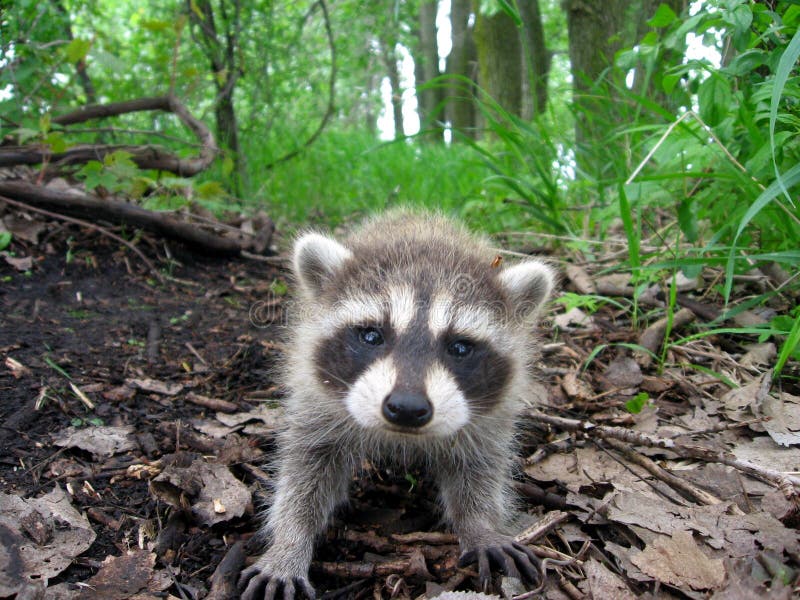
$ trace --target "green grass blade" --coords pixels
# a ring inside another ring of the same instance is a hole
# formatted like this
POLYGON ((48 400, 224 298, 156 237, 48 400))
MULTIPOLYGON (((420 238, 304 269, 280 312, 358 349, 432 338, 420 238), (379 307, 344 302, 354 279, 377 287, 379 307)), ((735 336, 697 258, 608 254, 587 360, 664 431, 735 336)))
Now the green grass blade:
POLYGON ((781 190, 794 185, 800 181, 800 164, 797 164, 786 172, 783 178, 776 180, 766 188, 750 206, 740 221, 728 258, 726 269, 726 280, 724 290, 724 298, 727 305, 732 287, 736 246, 738 239, 745 228, 750 222, 761 210, 781 193, 781 190))
POLYGON ((773 83, 772 95, 770 104, 769 125, 770 142, 772 154, 772 160, 777 182, 782 193, 792 205, 794 204, 787 190, 789 183, 785 184, 779 171, 775 154, 775 128, 779 103, 789 77, 800 55, 800 29, 798 29, 780 59, 773 83))
POLYGON ((778 377, 786 363, 800 342, 800 310, 794 320, 792 329, 781 347, 775 367, 774 366, 773 376, 778 377))
POLYGON ((638 233, 635 229, 632 217, 631 207, 624 189, 624 184, 620 183, 619 188, 619 207, 620 213, 628 243, 629 253, 629 257, 632 269, 636 270, 641 266, 640 247, 640 241, 638 233))

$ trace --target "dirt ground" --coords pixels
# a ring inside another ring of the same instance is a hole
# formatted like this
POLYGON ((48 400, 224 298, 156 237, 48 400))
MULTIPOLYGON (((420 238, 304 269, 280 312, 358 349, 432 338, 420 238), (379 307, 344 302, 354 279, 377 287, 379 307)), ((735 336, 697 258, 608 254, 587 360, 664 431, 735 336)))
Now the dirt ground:
MULTIPOLYGON (((147 235, 138 244, 169 278, 159 282, 131 252, 93 230, 48 221, 37 244, 15 242, 10 250, 34 260, 24 271, 0 259, 0 489, 5 498, 34 499, 61 489, 93 533, 58 572, 42 570, 59 594, 43 597, 203 598, 214 585, 212 575, 236 541, 245 541, 249 557, 259 552, 252 536, 259 524, 252 508, 267 499, 264 457, 269 454, 281 392, 270 375, 280 354, 286 274, 276 263, 203 257, 147 235), (224 507, 208 515, 196 508, 205 484, 196 482, 201 465, 222 466, 231 476, 214 496, 224 507), (143 573, 139 587, 120 584, 119 572, 143 573), (109 449, 105 444, 119 434, 121 445, 109 449), (102 440, 87 435, 100 430, 102 440)), ((614 505, 629 517, 647 501, 632 502, 625 513, 620 499, 645 480, 650 488, 658 487, 641 471, 626 488, 623 473, 609 475, 621 461, 595 468, 614 449, 555 433, 554 425, 532 421, 526 426, 521 455, 529 456, 546 441, 554 444, 543 463, 530 459, 517 479, 524 505, 533 520, 552 510, 584 515, 539 540, 553 570, 545 598, 604 597, 646 593, 661 597, 736 597, 736 591, 787 598, 798 588, 797 501, 775 507, 774 485, 749 486, 732 468, 694 471, 689 480, 710 490, 726 508, 725 515, 766 515, 758 525, 736 526, 759 539, 743 541, 719 525, 719 543, 697 546, 697 539, 718 539, 700 524, 708 515, 685 497, 671 499, 685 511, 696 541, 675 535, 666 542, 648 529, 647 515, 627 519, 612 516, 614 505), (680 579, 680 564, 665 575, 646 561, 650 549, 691 561, 717 561, 690 581, 680 579), (558 455, 570 459, 554 470, 577 472, 585 478, 548 476, 542 465, 558 455), (760 504, 761 498, 772 498, 771 511, 760 504), (725 551, 736 540, 738 551, 725 551)), ((474 589, 474 572, 457 569, 458 546, 438 520, 434 491, 421 473, 380 473, 369 470, 353 484, 353 504, 337 518, 315 555, 312 580, 323 597, 413 597, 442 589, 474 589)), ((664 436, 663 430, 646 426, 646 420, 674 426, 677 419, 695 419, 684 429, 714 429, 712 404, 718 401, 721 415, 729 405, 721 382, 674 376, 649 366, 628 382, 613 369, 631 359, 624 353, 599 357, 585 374, 577 368, 598 343, 637 342, 637 334, 611 307, 598 312, 591 330, 564 326, 558 335, 544 331, 543 395, 556 412, 664 436), (643 390, 653 402, 641 417, 620 410, 624 403, 643 390)), ((723 441, 729 449, 767 438, 762 431, 733 438, 743 427, 734 424, 723 441)), ((63 518, 45 524, 41 546, 71 527, 63 518)), ((720 339, 714 349, 736 358, 747 352, 738 340, 720 339)), ((23 525, 22 538, 37 540, 37 525, 23 525)), ((797 394, 796 378, 784 380, 782 393, 797 394)))

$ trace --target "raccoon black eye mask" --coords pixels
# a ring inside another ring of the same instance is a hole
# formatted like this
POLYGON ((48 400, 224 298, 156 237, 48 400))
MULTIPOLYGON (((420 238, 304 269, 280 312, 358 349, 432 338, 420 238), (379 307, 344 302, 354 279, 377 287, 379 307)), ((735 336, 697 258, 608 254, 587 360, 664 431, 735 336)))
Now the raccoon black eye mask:
POLYGON ((550 267, 534 259, 498 269, 488 242, 441 216, 397 211, 370 220, 343 243, 318 233, 304 234, 295 243, 293 266, 298 286, 297 315, 284 366, 286 388, 286 425, 278 437, 276 492, 263 529, 270 543, 258 560, 241 574, 244 600, 266 600, 316 595, 308 574, 316 538, 324 531, 335 508, 346 501, 352 472, 366 459, 378 464, 396 464, 397 458, 427 466, 437 484, 444 516, 460 539, 462 566, 476 562, 481 585, 487 590, 494 570, 534 583, 539 579, 539 561, 529 548, 514 542, 506 528, 512 516, 511 470, 515 452, 514 433, 517 415, 525 407, 537 342, 532 334, 539 309, 551 293, 554 277, 550 267))

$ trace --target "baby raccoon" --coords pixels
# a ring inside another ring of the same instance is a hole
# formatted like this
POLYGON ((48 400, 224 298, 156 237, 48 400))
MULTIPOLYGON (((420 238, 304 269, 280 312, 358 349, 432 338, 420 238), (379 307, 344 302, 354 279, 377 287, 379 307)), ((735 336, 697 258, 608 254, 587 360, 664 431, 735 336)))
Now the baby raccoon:
POLYGON ((535 344, 532 332, 538 310, 551 291, 554 277, 549 267, 533 259, 500 269, 487 242, 443 217, 400 211, 372 219, 343 244, 318 233, 306 233, 295 243, 293 265, 299 288, 297 319, 286 359, 286 429, 279 434, 276 488, 265 529, 271 540, 270 548, 242 574, 244 600, 316 595, 307 577, 316 538, 323 531, 336 507, 346 501, 351 474, 366 459, 378 464, 423 465, 436 481, 444 514, 460 539, 462 565, 477 562, 481 584, 488 587, 492 568, 534 582, 538 577, 538 559, 529 549, 501 532, 511 513, 510 473, 514 454, 515 417, 525 405, 535 344))

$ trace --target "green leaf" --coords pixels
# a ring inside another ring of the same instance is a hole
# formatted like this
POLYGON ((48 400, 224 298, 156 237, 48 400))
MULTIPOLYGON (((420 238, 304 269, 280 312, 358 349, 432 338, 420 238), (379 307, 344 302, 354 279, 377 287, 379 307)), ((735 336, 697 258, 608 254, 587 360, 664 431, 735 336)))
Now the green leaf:
POLYGON ((682 74, 670 74, 662 76, 662 87, 664 91, 668 94, 672 93, 676 85, 682 78, 682 74))
POLYGON ((629 412, 633 414, 639 414, 649 401, 649 395, 645 392, 641 392, 629 400, 625 404, 625 409, 629 412))
POLYGON ((639 233, 634 226, 632 211, 625 192, 624 186, 620 184, 618 193, 619 197, 619 211, 628 243, 629 256, 631 268, 635 270, 641 265, 640 250, 640 238, 639 233))
POLYGON ((19 144, 24 144, 28 141, 37 137, 41 134, 41 131, 28 128, 23 127, 12 130, 10 133, 19 136, 19 144))
POLYGON ((728 79, 716 73, 712 73, 706 80, 701 83, 698 92, 699 113, 704 122, 711 127, 718 125, 727 116, 731 110, 733 102, 733 97, 731 83, 728 79))
POLYGON ((77 38, 68 43, 64 50, 67 60, 71 63, 76 63, 84 59, 87 55, 91 47, 91 41, 77 38))
POLYGON ((156 32, 160 32, 172 28, 172 23, 166 21, 155 19, 143 19, 141 22, 142 27, 150 31, 156 32))
POLYGON ((271 292, 278 296, 284 296, 288 293, 288 288, 287 284, 283 281, 278 279, 274 279, 269 288, 271 292))
POLYGON ((50 150, 54 153, 59 153, 63 152, 67 149, 68 145, 61 131, 50 132, 44 139, 44 142, 50 146, 50 150))
POLYGON ((226 155, 222 162, 222 172, 225 177, 229 176, 233 172, 235 165, 234 161, 230 155, 226 155))
POLYGON ((748 31, 753 21, 753 12, 747 4, 739 4, 731 11, 727 13, 727 21, 731 23, 734 26, 736 33, 741 34, 748 31))
POLYGON ((698 232, 697 221, 694 209, 694 205, 690 199, 685 199, 678 204, 678 217, 680 228, 688 240, 693 243, 698 239, 698 232))
POLYGON ((663 3, 658 6, 655 14, 651 19, 647 21, 648 25, 655 28, 662 28, 667 27, 673 23, 678 17, 671 7, 663 3))
POLYGON ((225 190, 220 182, 214 181, 208 181, 194 186, 195 191, 200 198, 207 199, 212 199, 221 197, 225 195, 225 190))
POLYGON ((0 232, 0 251, 5 250, 10 244, 12 239, 12 235, 9 231, 0 232))

